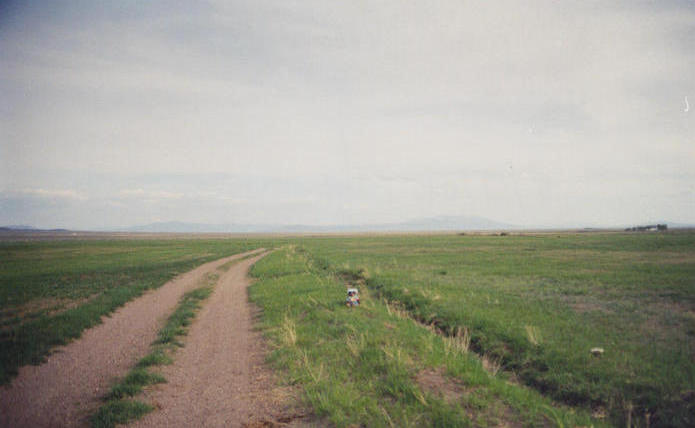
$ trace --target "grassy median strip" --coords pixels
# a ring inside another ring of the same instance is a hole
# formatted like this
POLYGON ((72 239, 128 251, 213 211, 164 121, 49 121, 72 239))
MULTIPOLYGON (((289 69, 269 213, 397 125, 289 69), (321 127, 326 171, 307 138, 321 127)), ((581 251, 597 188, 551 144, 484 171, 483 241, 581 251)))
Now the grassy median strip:
POLYGON ((366 288, 362 289, 362 306, 351 308, 344 306, 345 282, 318 265, 308 252, 289 246, 265 257, 252 268, 252 275, 259 279, 250 288, 250 299, 263 308, 262 327, 274 348, 269 357, 271 363, 284 374, 286 382, 303 388, 305 401, 324 422, 339 426, 519 426, 601 426, 603 422, 591 419, 587 412, 557 405, 536 391, 519 385, 499 370, 499 362, 480 358, 468 350, 465 331, 452 340, 437 334, 413 320, 404 309, 370 295, 366 288))
POLYGON ((103 397, 104 403, 90 419, 91 425, 95 427, 112 427, 118 424, 123 424, 141 417, 153 409, 151 405, 132 399, 147 386, 159 383, 165 383, 166 379, 160 374, 152 370, 159 366, 169 364, 173 361, 173 355, 178 347, 184 346, 181 338, 187 334, 189 326, 204 300, 208 298, 219 278, 218 274, 208 274, 201 287, 187 293, 182 297, 176 309, 169 318, 165 326, 159 331, 157 339, 153 342, 151 352, 140 360, 134 368, 123 378, 113 385, 109 393, 103 397))

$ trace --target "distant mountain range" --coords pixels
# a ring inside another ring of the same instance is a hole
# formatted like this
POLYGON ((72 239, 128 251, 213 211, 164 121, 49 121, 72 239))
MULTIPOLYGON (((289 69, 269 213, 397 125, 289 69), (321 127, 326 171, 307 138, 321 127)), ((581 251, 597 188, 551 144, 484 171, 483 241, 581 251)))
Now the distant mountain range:
POLYGON ((0 232, 59 232, 65 232, 69 230, 65 229, 39 229, 32 226, 22 225, 10 225, 6 226, 0 226, 0 232))
POLYGON ((36 228, 32 226, 24 225, 6 225, 8 226, 4 226, 0 227, 1 229, 10 230, 36 230, 36 228))
MULTIPOLYGON (((522 226, 499 222, 487 218, 476 216, 437 216, 410 220, 406 222, 353 225, 304 225, 300 224, 288 225, 266 224, 208 224, 177 222, 161 222, 133 227, 123 230, 127 232, 170 233, 325 233, 336 232, 341 233, 364 232, 401 232, 476 231, 505 230, 575 229, 622 229, 631 225, 601 227, 593 225, 586 227, 582 225, 562 227, 532 226, 526 225, 522 226)), ((660 220, 671 228, 695 228, 695 224, 674 223, 660 220)), ((647 222, 646 224, 657 224, 647 222)))
POLYGON ((306 233, 315 232, 319 233, 336 232, 376 232, 399 231, 442 231, 519 229, 520 227, 498 222, 481 217, 469 216, 439 216, 412 220, 407 222, 357 225, 304 225, 300 224, 288 225, 264 224, 208 224, 177 222, 160 222, 137 226, 122 230, 129 232, 144 232, 155 233, 159 232, 180 233, 258 233, 262 232, 273 233, 306 233))
MULTIPOLYGON (((533 226, 522 226, 504 223, 477 216, 438 216, 415 219, 404 222, 355 225, 306 225, 298 224, 288 225, 266 224, 240 224, 236 223, 222 224, 213 224, 178 222, 160 222, 118 229, 102 230, 108 232, 177 233, 330 233, 383 232, 472 231, 553 229, 549 227, 533 226)), ((606 227, 594 226, 588 227, 580 226, 554 227, 554 229, 603 229, 621 229, 634 226, 660 223, 667 224, 670 229, 687 228, 695 228, 695 224, 676 223, 664 221, 606 227)), ((0 231, 5 233, 16 232, 38 233, 43 232, 66 232, 68 229, 40 229, 26 225, 0 226, 0 231)))

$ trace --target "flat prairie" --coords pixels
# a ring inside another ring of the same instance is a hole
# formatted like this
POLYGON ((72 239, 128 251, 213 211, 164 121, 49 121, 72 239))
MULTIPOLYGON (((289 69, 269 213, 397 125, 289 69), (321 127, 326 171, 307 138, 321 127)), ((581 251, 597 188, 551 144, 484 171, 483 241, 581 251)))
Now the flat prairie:
POLYGON ((499 361, 503 373, 561 403, 584 408, 622 426, 627 419, 662 426, 689 426, 695 421, 695 231, 674 231, 666 233, 518 233, 479 235, 404 236, 308 239, 301 242, 302 250, 315 266, 320 266, 348 283, 362 283, 374 295, 406 311, 413 318, 449 337, 464 329, 470 333, 470 349, 489 360, 499 361), (591 348, 602 348, 600 356, 590 353, 591 348))
MULTIPOLYGON (((275 249, 251 267, 250 300, 261 309, 252 324, 262 332, 266 344, 247 353, 267 352, 267 361, 275 370, 275 386, 300 391, 299 407, 307 410, 286 419, 247 414, 248 421, 281 423, 312 420, 319 424, 385 426, 441 425, 446 426, 619 426, 695 426, 695 230, 650 233, 603 232, 360 234, 325 234, 242 236, 158 235, 93 235, 0 242, 0 378, 7 385, 23 365, 41 363, 56 347, 74 341, 118 308, 201 264, 257 248, 275 249), (344 304, 346 287, 359 287, 363 305, 348 309, 344 304)), ((246 294, 229 291, 203 304, 198 326, 206 325, 206 314, 231 297, 246 300, 246 294)), ((187 373, 174 373, 190 356, 169 367, 171 379, 185 379, 187 373)), ((159 419, 155 412, 141 423, 159 419)), ((209 332, 190 337, 201 341, 209 332)))

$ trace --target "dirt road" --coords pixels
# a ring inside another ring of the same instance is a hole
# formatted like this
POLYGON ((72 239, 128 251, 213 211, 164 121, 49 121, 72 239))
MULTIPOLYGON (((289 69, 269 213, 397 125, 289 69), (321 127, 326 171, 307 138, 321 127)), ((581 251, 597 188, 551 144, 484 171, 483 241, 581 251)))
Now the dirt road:
POLYGON ((164 367, 162 371, 168 382, 155 387, 142 398, 154 405, 157 409, 132 425, 138 427, 198 426, 212 427, 259 426, 271 426, 279 421, 287 422, 291 418, 292 410, 286 407, 288 394, 281 389, 274 386, 272 375, 264 365, 264 352, 258 332, 253 330, 253 309, 247 300, 248 270, 262 255, 239 262, 221 277, 213 293, 198 314, 185 339, 185 347, 176 353, 173 365, 164 367))
MULTIPOLYGON (((58 348, 43 365, 22 367, 13 382, 0 388, 0 427, 11 427, 83 426, 87 424, 86 417, 100 405, 99 397, 107 391, 115 377, 124 375, 142 357, 149 351, 149 345, 156 337, 156 333, 184 293, 196 287, 208 272, 213 272, 222 264, 263 250, 236 255, 205 264, 128 303, 108 317, 103 319, 103 323, 84 332, 81 338, 63 347, 58 348)), ((233 266, 228 273, 245 272, 251 261, 246 259, 239 267, 233 266)))

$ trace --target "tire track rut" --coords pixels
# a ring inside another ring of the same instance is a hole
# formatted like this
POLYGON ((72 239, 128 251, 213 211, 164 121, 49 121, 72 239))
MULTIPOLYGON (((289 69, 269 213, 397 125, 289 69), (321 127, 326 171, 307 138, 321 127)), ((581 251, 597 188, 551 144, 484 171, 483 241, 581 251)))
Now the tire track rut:
POLYGON ((200 426, 211 427, 260 426, 275 426, 279 421, 289 419, 284 415, 293 414, 291 392, 275 385, 272 372, 265 366, 264 359, 265 354, 260 333, 253 329, 254 307, 248 301, 247 288, 250 283, 247 273, 250 267, 267 253, 237 263, 221 276, 212 294, 206 301, 193 322, 185 339, 185 347, 176 352, 173 365, 163 367, 161 371, 168 382, 151 388, 140 398, 153 404, 156 410, 130 425, 134 427, 200 426))

